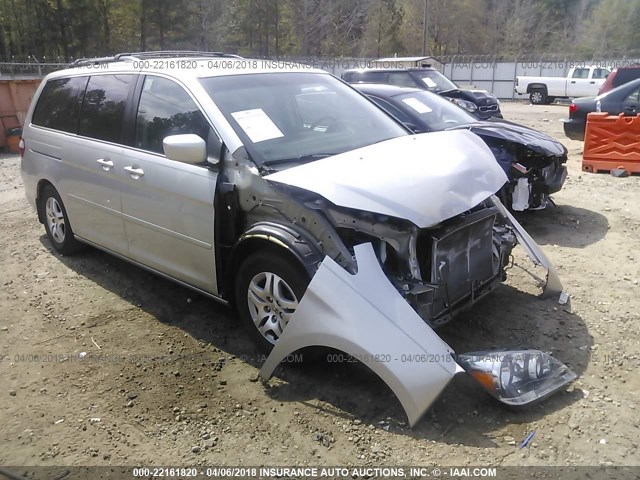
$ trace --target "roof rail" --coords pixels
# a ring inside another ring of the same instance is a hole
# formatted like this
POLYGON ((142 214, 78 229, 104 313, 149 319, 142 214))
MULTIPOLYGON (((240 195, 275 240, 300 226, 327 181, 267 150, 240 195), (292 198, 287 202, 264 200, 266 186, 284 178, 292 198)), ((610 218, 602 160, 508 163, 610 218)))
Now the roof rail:
POLYGON ((160 51, 155 51, 137 52, 116 54, 116 58, 126 57, 143 58, 154 58, 177 57, 218 57, 241 58, 240 56, 223 52, 213 51, 215 52, 205 51, 175 50, 162 50, 160 51))
POLYGON ((104 63, 108 63, 120 61, 120 59, 113 57, 107 57, 85 58, 77 59, 70 64, 70 67, 78 67, 96 64, 104 63))
POLYGON ((103 63, 110 63, 135 59, 163 58, 182 57, 188 58, 193 57, 238 58, 243 58, 237 55, 221 52, 195 51, 184 50, 164 50, 160 51, 130 52, 117 54, 113 56, 90 58, 84 58, 78 59, 71 63, 70 67, 77 67, 103 63))

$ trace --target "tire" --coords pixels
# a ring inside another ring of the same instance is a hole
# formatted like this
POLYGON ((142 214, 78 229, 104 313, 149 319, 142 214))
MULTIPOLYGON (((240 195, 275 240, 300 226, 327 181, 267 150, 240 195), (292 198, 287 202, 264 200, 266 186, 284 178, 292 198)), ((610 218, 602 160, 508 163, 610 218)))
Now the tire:
POLYGON ((544 104, 547 100, 547 94, 546 90, 539 88, 535 88, 537 89, 533 89, 530 93, 530 100, 531 104, 538 105, 544 104))
POLYGON ((48 238, 55 250, 64 255, 69 255, 81 250, 83 245, 75 239, 68 215, 60 196, 56 189, 52 185, 48 185, 42 190, 39 201, 39 207, 41 210, 45 228, 48 238))
POLYGON ((310 281, 309 277, 301 265, 282 253, 271 250, 262 250, 247 257, 243 262, 237 272, 235 286, 235 302, 241 322, 259 349, 266 353, 270 352, 293 314, 298 303, 302 298, 310 281))

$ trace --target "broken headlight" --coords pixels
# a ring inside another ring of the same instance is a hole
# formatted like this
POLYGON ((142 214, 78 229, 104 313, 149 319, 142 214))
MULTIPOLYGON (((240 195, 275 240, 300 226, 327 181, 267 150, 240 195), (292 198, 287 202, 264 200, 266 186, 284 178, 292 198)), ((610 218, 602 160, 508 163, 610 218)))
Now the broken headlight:
POLYGON ((547 353, 536 350, 515 350, 513 351, 487 351, 468 353, 458 356, 458 363, 488 391, 495 398, 508 405, 517 406, 527 405, 542 399, 557 391, 572 381, 577 377, 573 371, 547 353))
POLYGON ((478 109, 477 105, 469 101, 463 99, 457 98, 452 98, 451 101, 457 105, 461 107, 470 112, 476 112, 478 109))

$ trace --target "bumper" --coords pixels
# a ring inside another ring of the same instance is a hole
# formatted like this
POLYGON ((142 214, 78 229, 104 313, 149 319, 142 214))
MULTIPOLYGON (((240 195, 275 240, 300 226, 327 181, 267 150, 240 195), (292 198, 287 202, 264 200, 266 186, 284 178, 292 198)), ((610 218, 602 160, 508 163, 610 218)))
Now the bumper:
POLYGON ((568 175, 568 171, 566 165, 562 165, 556 169, 554 174, 550 178, 546 178, 546 182, 545 182, 547 194, 552 194, 560 191, 565 182, 568 175))
POLYGON ((573 140, 584 141, 585 130, 586 126, 584 122, 579 122, 572 120, 565 120, 563 123, 564 132, 567 137, 573 140))
POLYGON ((481 120, 486 120, 491 118, 495 118, 502 119, 504 118, 498 106, 498 109, 494 111, 489 111, 481 112, 483 111, 478 111, 472 114, 476 117, 481 120))
MULTIPOLYGON (((260 377, 267 382, 280 362, 290 354, 302 348, 317 346, 333 348, 352 356, 366 365, 388 385, 402 404, 411 426, 415 425, 454 376, 465 370, 456 362, 454 352, 420 317, 398 292, 383 272, 371 244, 367 243, 354 247, 358 270, 353 276, 328 257, 324 259, 312 280, 293 317, 260 371, 260 377)), ((519 240, 533 261, 546 267, 548 274, 544 294, 560 294, 562 285, 555 271, 541 250, 496 198, 491 198, 513 226, 519 240)), ((565 380, 542 396, 546 396, 559 389, 574 378, 568 374, 565 380)))

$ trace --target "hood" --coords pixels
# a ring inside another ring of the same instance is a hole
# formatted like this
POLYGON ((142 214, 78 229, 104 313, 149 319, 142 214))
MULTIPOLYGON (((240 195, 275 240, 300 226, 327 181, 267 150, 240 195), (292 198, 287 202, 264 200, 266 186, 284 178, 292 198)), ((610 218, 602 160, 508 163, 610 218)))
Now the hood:
POLYGON ((497 98, 492 94, 485 90, 471 90, 461 89, 456 89, 448 90, 437 93, 443 96, 450 98, 459 98, 470 101, 479 106, 488 106, 497 104, 498 102, 497 98))
POLYGON ((520 144, 540 154, 555 156, 561 156, 566 155, 567 151, 563 144, 551 137, 539 131, 506 121, 500 120, 490 120, 492 121, 478 122, 459 126, 452 129, 467 129, 476 134, 482 137, 490 137, 504 140, 520 144))
POLYGON ((474 207, 501 188, 507 178, 491 151, 479 137, 468 131, 447 131, 403 136, 288 169, 264 177, 267 181, 298 187, 318 194, 338 206, 387 215, 408 220, 420 228, 432 226, 474 207))
POLYGON ((466 91, 470 92, 476 99, 485 99, 488 98, 493 99, 497 98, 486 90, 484 90, 471 89, 466 91))

